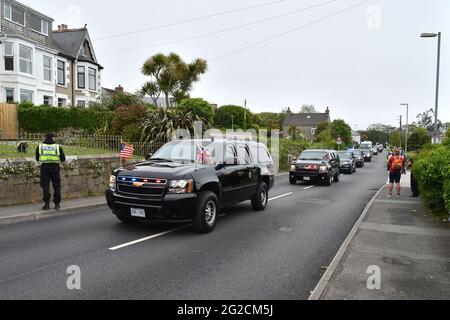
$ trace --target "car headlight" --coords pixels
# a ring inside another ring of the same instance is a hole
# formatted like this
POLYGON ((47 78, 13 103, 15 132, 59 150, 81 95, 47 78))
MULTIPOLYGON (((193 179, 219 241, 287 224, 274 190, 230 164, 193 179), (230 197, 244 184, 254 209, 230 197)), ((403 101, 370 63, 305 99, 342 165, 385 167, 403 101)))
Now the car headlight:
POLYGON ((295 171, 296 170, 296 166, 295 165, 291 165, 291 171, 295 171))
POLYGON ((328 167, 326 166, 320 166, 319 171, 319 172, 324 173, 328 172, 328 167))
POLYGON ((117 183, 117 177, 115 175, 111 175, 110 180, 109 186, 111 190, 116 191, 117 183))
POLYGON ((193 180, 171 180, 169 186, 169 193, 182 194, 188 193, 192 193, 193 191, 193 180))

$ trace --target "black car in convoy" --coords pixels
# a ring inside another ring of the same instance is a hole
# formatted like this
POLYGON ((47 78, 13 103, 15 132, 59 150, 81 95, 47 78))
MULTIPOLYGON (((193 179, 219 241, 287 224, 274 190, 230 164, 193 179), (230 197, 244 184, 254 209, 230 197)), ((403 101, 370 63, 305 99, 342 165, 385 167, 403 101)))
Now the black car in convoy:
POLYGON ((356 170, 356 157, 353 152, 347 151, 340 151, 339 150, 338 155, 340 159, 340 172, 343 173, 352 174, 357 171, 356 170))
POLYGON ((317 182, 321 182, 328 186, 331 186, 333 182, 339 182, 340 178, 340 160, 336 151, 330 150, 305 150, 296 161, 292 163, 290 170, 289 180, 292 185, 296 185, 297 181, 317 182))
POLYGON ((109 188, 106 193, 107 204, 121 222, 148 222, 152 221, 167 222, 193 222, 194 229, 201 233, 211 232, 215 227, 221 208, 231 206, 250 199, 254 210, 264 210, 268 203, 269 190, 273 187, 275 171, 272 158, 265 145, 256 142, 219 139, 221 140, 208 139, 210 140, 194 140, 174 141, 165 145, 147 161, 118 169, 111 176, 109 188))
POLYGON ((357 168, 363 168, 365 165, 365 156, 363 151, 359 149, 355 149, 354 151, 353 149, 354 156, 355 154, 356 164, 357 168))

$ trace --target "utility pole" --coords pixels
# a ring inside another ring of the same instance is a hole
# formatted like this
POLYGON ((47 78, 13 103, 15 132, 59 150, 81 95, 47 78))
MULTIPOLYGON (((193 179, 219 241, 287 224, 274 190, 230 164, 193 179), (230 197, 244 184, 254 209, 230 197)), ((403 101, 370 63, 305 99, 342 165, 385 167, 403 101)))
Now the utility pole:
POLYGON ((400 115, 400 146, 398 147, 402 148, 402 136, 403 130, 402 119, 402 115, 400 115))

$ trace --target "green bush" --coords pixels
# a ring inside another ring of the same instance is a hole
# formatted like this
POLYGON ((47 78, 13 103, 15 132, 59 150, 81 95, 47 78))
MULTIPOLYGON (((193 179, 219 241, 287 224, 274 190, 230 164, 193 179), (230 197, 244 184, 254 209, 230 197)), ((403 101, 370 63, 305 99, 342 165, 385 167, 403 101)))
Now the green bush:
POLYGON ((67 128, 74 128, 83 130, 87 132, 91 133, 98 128, 105 126, 105 122, 110 126, 114 116, 114 112, 102 112, 88 109, 78 108, 61 108, 41 106, 36 106, 32 107, 28 106, 20 106, 18 114, 20 127, 23 131, 31 133, 57 132, 67 128))
POLYGON ((419 182, 419 187, 426 205, 434 212, 439 214, 443 213, 450 212, 450 149, 448 146, 438 145, 429 146, 418 154, 413 167, 413 172, 419 182))

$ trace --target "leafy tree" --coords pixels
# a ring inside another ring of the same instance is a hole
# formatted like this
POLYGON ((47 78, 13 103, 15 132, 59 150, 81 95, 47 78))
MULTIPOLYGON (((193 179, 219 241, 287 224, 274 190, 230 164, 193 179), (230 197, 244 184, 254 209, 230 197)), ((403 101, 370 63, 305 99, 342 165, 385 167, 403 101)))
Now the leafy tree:
POLYGON ((409 151, 417 151, 421 150, 424 146, 425 145, 431 143, 431 138, 427 130, 423 128, 420 128, 416 127, 411 130, 413 132, 409 135, 408 142, 408 147, 409 151))
POLYGON ((149 110, 146 106, 139 104, 133 104, 135 105, 125 106, 119 107, 116 112, 115 116, 112 123, 113 128, 117 130, 119 133, 126 127, 135 124, 139 123, 148 116, 149 110))
POLYGON ((301 108, 300 113, 317 113, 317 112, 314 106, 312 105, 303 105, 301 108))
POLYGON ((159 53, 147 59, 142 68, 142 73, 147 76, 151 76, 151 80, 143 85, 140 91, 141 95, 146 95, 150 96, 154 103, 157 105, 158 98, 163 95, 166 101, 166 106, 173 106, 172 99, 177 105, 182 100, 188 98, 194 84, 200 80, 200 76, 207 72, 207 61, 202 59, 197 59, 189 64, 183 61, 179 55, 172 53, 166 55, 159 53))
POLYGON ((338 119, 339 120, 334 120, 331 124, 331 136, 336 140, 339 136, 342 140, 344 145, 348 145, 352 144, 352 130, 350 126, 344 120, 338 119))
POLYGON ((215 114, 213 109, 210 103, 200 98, 189 98, 181 101, 179 107, 185 114, 191 113, 197 116, 203 123, 205 128, 209 128, 213 126, 215 114))
POLYGON ((243 107, 239 106, 231 105, 221 106, 216 112, 215 119, 216 126, 223 128, 231 129, 234 122, 234 129, 238 129, 251 128, 253 124, 253 117, 252 113, 248 110, 246 111, 243 107), (244 119, 246 118, 246 127, 244 124, 244 119), (248 115, 245 117, 245 113, 248 115))
MULTIPOLYGON (((417 126, 424 128, 432 135, 434 134, 434 120, 435 122, 434 116, 434 112, 436 112, 432 109, 430 109, 422 113, 417 116, 417 126)), ((439 119, 438 122, 438 131, 440 131, 443 129, 443 125, 441 121, 439 119)))
MULTIPOLYGON (((316 136, 319 136, 321 133, 330 128, 330 123, 326 122, 323 122, 319 124, 316 130, 316 136)), ((331 135, 331 130, 330 133, 331 135)))
POLYGON ((116 111, 119 107, 123 106, 127 106, 136 105, 141 103, 139 97, 135 95, 122 92, 117 92, 110 95, 102 95, 97 101, 89 103, 89 108, 98 111, 116 111))
POLYGON ((304 140, 305 138, 304 136, 296 125, 291 125, 288 129, 288 133, 291 139, 294 140, 304 140))
POLYGON ((405 141, 406 143, 405 137, 400 130, 394 130, 393 132, 392 130, 390 142, 393 145, 397 147, 401 147, 405 146, 405 141))

